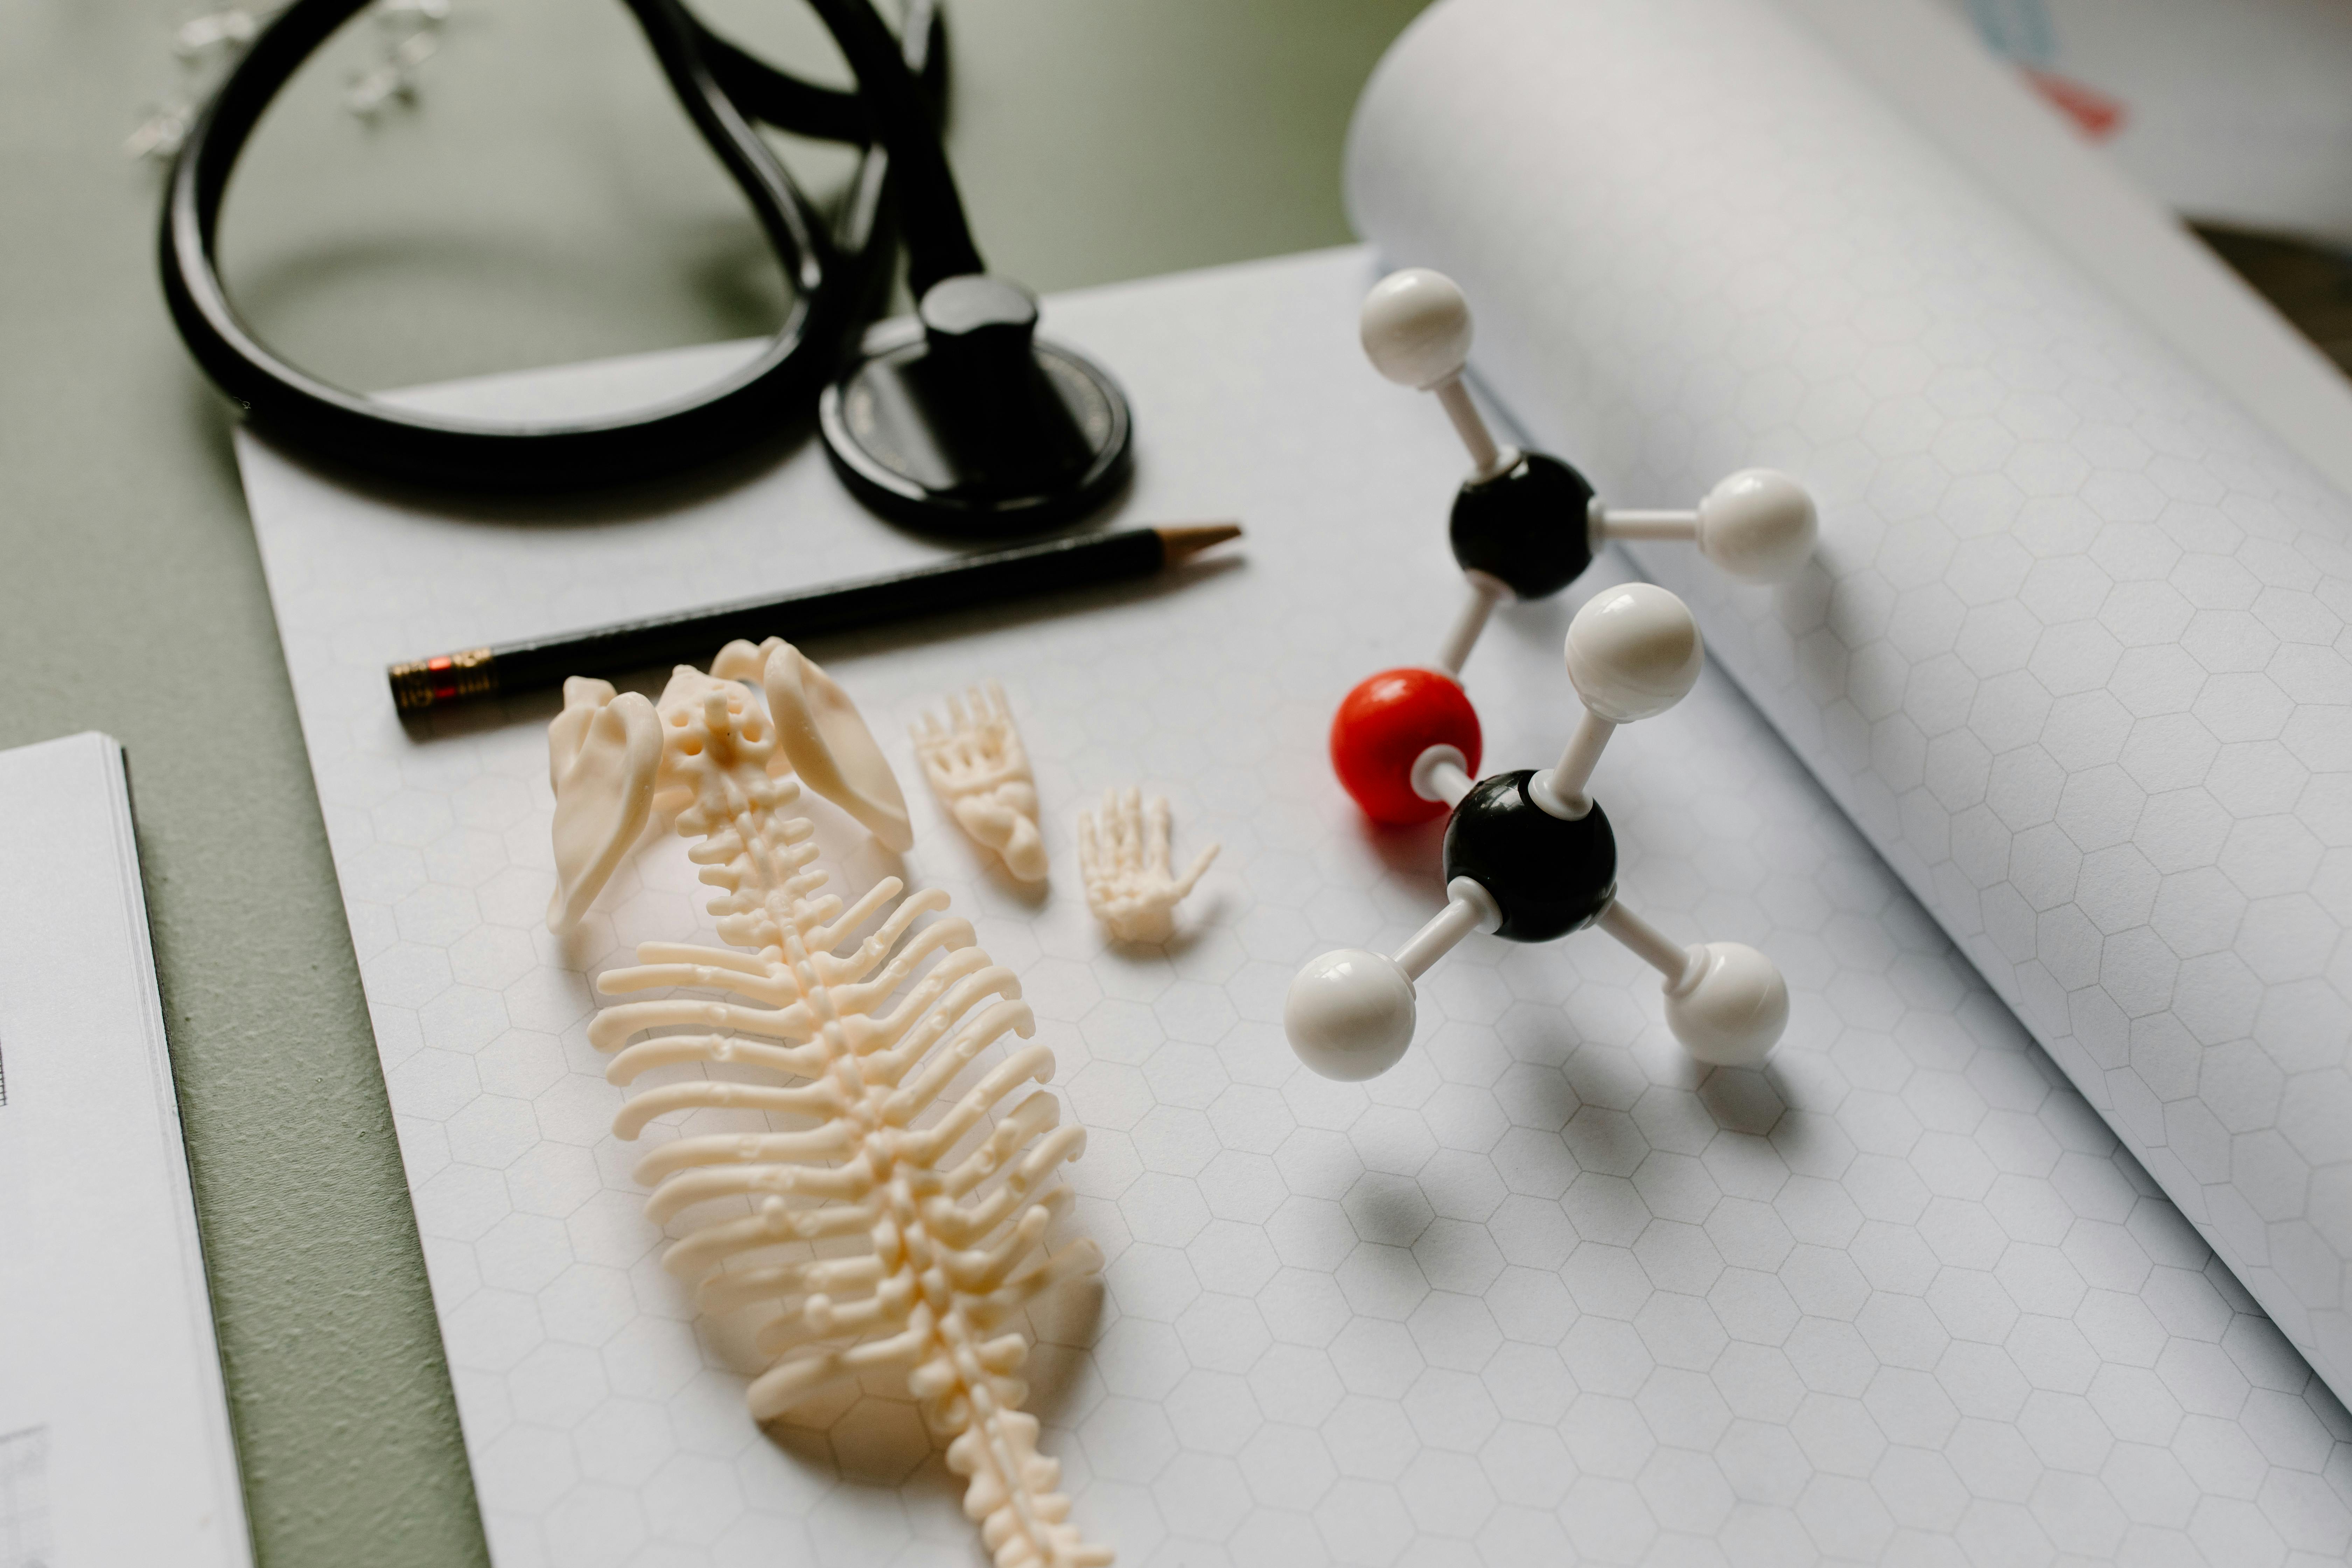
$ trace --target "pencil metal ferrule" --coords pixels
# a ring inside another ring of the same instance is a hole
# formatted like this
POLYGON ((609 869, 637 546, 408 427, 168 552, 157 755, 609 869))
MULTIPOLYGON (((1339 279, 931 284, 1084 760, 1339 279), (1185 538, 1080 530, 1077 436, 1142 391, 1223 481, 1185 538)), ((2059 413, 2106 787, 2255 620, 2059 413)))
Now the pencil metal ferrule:
POLYGON ((491 648, 485 647, 393 664, 386 668, 396 708, 403 711, 421 710, 441 703, 495 694, 499 684, 496 657, 491 648))

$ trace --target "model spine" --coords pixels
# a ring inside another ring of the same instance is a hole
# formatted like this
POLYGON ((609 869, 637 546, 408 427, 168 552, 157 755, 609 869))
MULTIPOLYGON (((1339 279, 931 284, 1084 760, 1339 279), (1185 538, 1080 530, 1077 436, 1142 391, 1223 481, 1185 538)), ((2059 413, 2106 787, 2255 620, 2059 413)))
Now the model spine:
MULTIPOLYGON (((773 1300, 782 1309, 756 1340, 776 1361, 748 1390, 752 1415, 763 1421, 850 1379, 900 1373, 967 1487, 964 1502, 999 1568, 1097 1568, 1113 1555, 1078 1535, 1016 1373, 1029 1352, 1014 1315, 1051 1286, 1099 1269, 1100 1249, 1085 1238, 1049 1249, 1045 1235, 1072 1201, 1054 1173, 1084 1149, 1083 1129, 1061 1125, 1048 1048, 1024 1043, 923 1125, 916 1124, 982 1052, 1001 1039, 1029 1040, 1035 1024, 1015 976, 978 948, 969 922, 946 917, 947 896, 886 879, 851 906, 825 892, 810 823, 787 813, 801 793, 794 778, 771 776, 776 737, 741 686, 682 668, 661 701, 660 797, 710 886, 720 937, 742 950, 652 942, 597 983, 607 995, 680 988, 719 993, 722 1001, 677 995, 607 1005, 591 1026, 591 1042, 614 1055, 607 1077, 625 1086, 652 1068, 685 1062, 726 1063, 773 1082, 682 1079, 636 1093, 615 1117, 615 1134, 629 1139, 668 1110, 739 1108, 806 1118, 803 1131, 679 1138, 650 1152, 637 1169, 657 1224, 716 1198, 749 1198, 751 1212, 698 1221, 664 1256, 710 1311, 773 1300), (776 1259, 774 1248, 863 1236, 863 1251, 776 1259), (877 930, 845 953, 838 949, 896 899, 877 930)), ((583 682, 582 701, 612 702, 583 682)))

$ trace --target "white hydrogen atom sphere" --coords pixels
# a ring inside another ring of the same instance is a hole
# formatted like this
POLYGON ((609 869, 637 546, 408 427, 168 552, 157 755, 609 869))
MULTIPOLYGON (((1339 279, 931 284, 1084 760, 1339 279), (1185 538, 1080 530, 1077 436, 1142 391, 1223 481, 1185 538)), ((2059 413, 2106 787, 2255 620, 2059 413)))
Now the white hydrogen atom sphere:
POLYGON ((1472 342, 1472 321, 1467 303, 1458 287, 1446 276, 1428 268, 1409 268, 1386 276, 1368 294, 1360 317, 1362 347, 1380 374, 1392 382, 1427 391, 1460 374, 1467 363, 1472 342))
POLYGON ((1569 676, 1587 706, 1599 716, 1617 723, 1630 723, 1664 712, 1689 692, 1704 664, 1704 646, 1694 617, 1679 597, 1654 584, 1635 583, 1602 591, 1578 612, 1565 638, 1569 676))
POLYGON ((1768 583, 1791 579, 1811 557, 1818 538, 1818 514, 1809 492, 1794 478, 1769 468, 1748 468, 1728 475, 1704 498, 1698 508, 1697 542, 1703 553, 1727 574, 1748 582, 1768 583))
POLYGON ((1312 960, 1295 978, 1285 1001, 1284 1022, 1288 1041, 1300 1060, 1320 1076, 1344 1082, 1373 1079, 1395 1064, 1409 1047, 1415 1028, 1416 1008, 1413 984, 1392 958, 1363 950, 1339 950, 1312 960))
POLYGON ((1714 942, 1704 948, 1703 968, 1696 984, 1678 994, 1669 987, 1665 1003, 1666 1020, 1676 1037, 1696 1059, 1711 1066, 1760 1067, 1782 1036, 1790 1005, 1785 981, 1769 959, 1751 946, 1714 942))

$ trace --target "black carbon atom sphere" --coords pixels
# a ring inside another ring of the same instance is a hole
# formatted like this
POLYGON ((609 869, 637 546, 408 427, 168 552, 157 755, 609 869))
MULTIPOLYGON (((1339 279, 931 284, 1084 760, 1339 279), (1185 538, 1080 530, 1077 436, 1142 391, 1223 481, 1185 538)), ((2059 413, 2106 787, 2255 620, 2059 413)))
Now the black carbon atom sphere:
POLYGON ((1467 876, 1486 888, 1504 915, 1497 934, 1517 942, 1544 942, 1590 924, 1614 898, 1616 863, 1613 832, 1597 803, 1580 820, 1562 820, 1542 810, 1527 793, 1533 771, 1524 770, 1484 778, 1454 809, 1444 837, 1444 870, 1446 880, 1467 876))
POLYGON ((1526 453, 1511 468, 1492 479, 1464 483, 1452 508, 1450 532, 1453 552, 1462 569, 1482 571, 1506 583, 1522 600, 1550 596, 1579 576, 1591 562, 1587 514, 1595 492, 1580 473, 1560 460, 1540 454, 1526 453))

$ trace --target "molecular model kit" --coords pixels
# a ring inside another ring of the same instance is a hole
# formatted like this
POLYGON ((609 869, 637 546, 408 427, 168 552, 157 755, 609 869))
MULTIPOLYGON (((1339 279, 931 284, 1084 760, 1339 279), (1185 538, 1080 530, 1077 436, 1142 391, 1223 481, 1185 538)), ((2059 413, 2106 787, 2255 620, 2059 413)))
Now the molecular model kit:
POLYGON ((1469 596, 1431 666, 1385 669, 1357 685, 1339 705, 1329 737, 1333 765, 1344 788, 1376 823, 1402 826, 1450 812, 1442 847, 1447 905, 1392 955, 1349 948, 1314 958, 1291 984, 1285 1007, 1286 1034, 1300 1059, 1323 1077, 1359 1081, 1388 1070, 1409 1048, 1416 1024, 1415 981, 1474 931, 1538 943, 1597 925, 1663 973, 1667 1025, 1691 1056, 1708 1065, 1759 1066, 1779 1040, 1789 1015, 1787 984, 1768 957, 1742 943, 1677 944, 1618 900, 1613 831, 1588 786, 1614 729, 1666 711, 1690 691, 1704 665, 1703 641, 1688 606, 1667 590, 1640 582, 1600 593, 1574 616, 1566 637, 1566 672, 1585 710, 1555 766, 1478 775, 1482 731, 1459 675, 1496 605, 1550 596, 1580 576, 1607 538, 1689 540, 1721 570, 1752 584, 1785 580, 1803 567, 1819 533, 1809 492, 1787 475, 1755 468, 1726 477, 1689 512, 1608 509, 1580 474, 1559 459, 1496 444, 1462 383, 1473 335, 1470 312, 1459 289, 1442 274, 1414 268, 1377 283, 1361 311, 1361 341, 1375 367, 1391 381, 1435 393, 1468 449, 1473 469, 1454 501, 1449 535, 1469 596))

